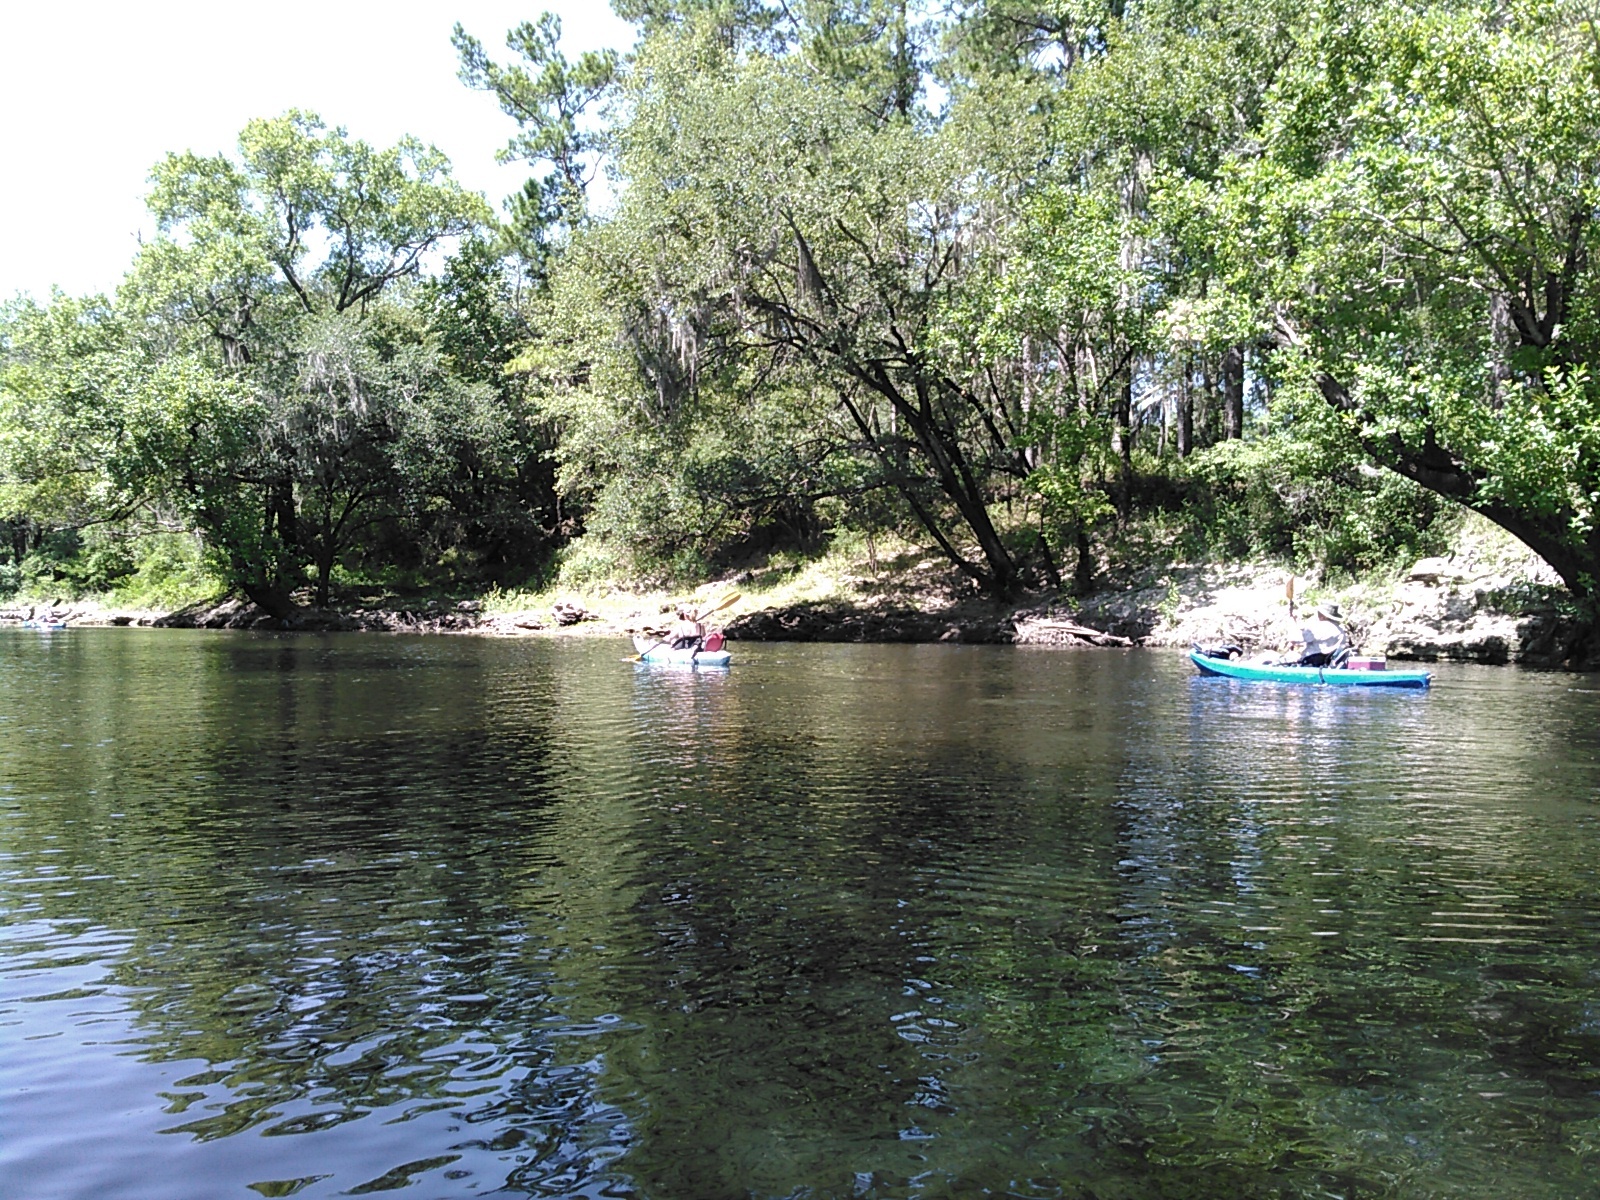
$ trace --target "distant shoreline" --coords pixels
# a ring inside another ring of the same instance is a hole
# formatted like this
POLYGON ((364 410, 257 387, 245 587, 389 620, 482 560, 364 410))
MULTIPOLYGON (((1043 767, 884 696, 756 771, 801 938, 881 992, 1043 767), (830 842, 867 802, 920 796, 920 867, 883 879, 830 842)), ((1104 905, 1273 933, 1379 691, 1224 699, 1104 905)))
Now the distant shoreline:
MULTIPOLYGON (((1284 588, 1290 572, 1279 564, 1171 566, 1079 598, 1039 593, 1010 604, 974 598, 951 602, 887 603, 878 597, 841 597, 787 604, 762 604, 760 596, 731 608, 723 627, 731 641, 1006 644, 1069 647, 1123 646, 1186 647, 1197 642, 1234 641, 1249 651, 1279 648, 1294 637, 1284 588)), ((1307 603, 1325 597, 1342 603, 1353 639, 1367 651, 1410 662, 1452 661, 1600 670, 1600 658, 1574 665, 1567 660, 1574 629, 1561 611, 1557 588, 1525 564, 1484 563, 1467 555, 1422 561, 1396 578, 1319 588, 1305 582, 1307 603)), ((123 608, 92 601, 0 605, 0 628, 30 621, 63 621, 70 627, 214 628, 314 632, 371 632, 481 636, 627 636, 663 630, 668 615, 644 596, 612 591, 603 597, 565 600, 537 608, 498 612, 481 599, 302 610, 286 623, 270 617, 246 601, 234 599, 167 612, 123 608)), ((702 594, 734 585, 702 585, 702 594)))

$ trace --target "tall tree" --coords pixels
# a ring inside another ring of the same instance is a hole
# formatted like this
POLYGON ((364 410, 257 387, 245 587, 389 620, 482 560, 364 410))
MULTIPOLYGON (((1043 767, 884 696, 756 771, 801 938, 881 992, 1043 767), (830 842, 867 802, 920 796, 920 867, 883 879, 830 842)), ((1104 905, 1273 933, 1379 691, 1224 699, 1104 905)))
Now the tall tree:
POLYGON ((885 120, 883 111, 859 104, 845 89, 824 86, 804 56, 733 55, 712 33, 692 27, 647 40, 631 78, 628 124, 616 133, 625 191, 617 215, 594 233, 571 267, 610 275, 615 318, 661 411, 670 413, 726 364, 762 362, 762 373, 787 372, 832 396, 865 449, 946 555, 984 590, 1003 594, 1018 585, 1019 565, 990 512, 997 475, 1027 474, 1002 413, 935 336, 937 316, 962 287, 993 211, 955 143, 916 115, 885 120))
POLYGON ((457 23, 451 39, 459 58, 459 77, 467 86, 492 93, 519 129, 497 156, 501 162, 525 161, 537 172, 511 200, 510 235, 514 246, 542 277, 551 254, 585 217, 589 187, 599 170, 603 147, 597 123, 598 110, 614 90, 622 63, 616 50, 587 51, 571 61, 560 49, 561 25, 559 17, 547 11, 534 21, 521 23, 507 34, 506 44, 522 61, 502 64, 491 59, 480 42, 457 23))
MULTIPOLYGON (((379 402, 369 358, 355 350, 377 331, 363 328, 394 284, 418 275, 428 257, 488 219, 485 205, 452 181, 443 155, 410 139, 379 151, 308 114, 294 111, 281 118, 251 122, 241 134, 238 159, 175 154, 156 166, 150 202, 161 232, 144 246, 122 291, 122 306, 145 321, 139 340, 165 342, 148 353, 203 363, 251 398, 252 437, 222 453, 197 432, 175 475, 198 522, 237 586, 270 614, 287 617, 306 568, 315 563, 319 599, 325 602, 333 559, 384 475, 372 457, 391 432, 392 407, 379 402)), ((431 371, 429 387, 442 383, 440 372, 413 359, 408 369, 431 371)), ((415 397, 419 383, 413 379, 395 394, 415 397)))

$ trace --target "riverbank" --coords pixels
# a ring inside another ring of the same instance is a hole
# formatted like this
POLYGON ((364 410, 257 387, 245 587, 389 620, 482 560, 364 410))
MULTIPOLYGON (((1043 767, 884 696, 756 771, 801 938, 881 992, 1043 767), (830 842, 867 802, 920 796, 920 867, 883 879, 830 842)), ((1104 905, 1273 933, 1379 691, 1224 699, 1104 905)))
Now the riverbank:
MULTIPOLYGON (((1286 592, 1292 571, 1282 563, 1173 564, 1110 577, 1084 598, 1040 593, 1006 604, 975 597, 959 574, 921 552, 908 552, 854 572, 833 564, 770 564, 705 583, 686 597, 703 608, 737 590, 742 598, 723 613, 723 626, 731 639, 844 642, 934 642, 1073 646, 1186 647, 1197 642, 1232 642, 1251 652, 1286 646, 1295 637, 1286 592)), ((1405 661, 1600 667, 1592 654, 1581 665, 1569 662, 1574 629, 1564 614, 1559 581, 1549 567, 1511 537, 1484 523, 1467 523, 1449 555, 1420 560, 1398 571, 1347 582, 1295 574, 1299 612, 1324 599, 1340 603, 1354 641, 1366 651, 1405 661)), ((683 593, 599 589, 403 603, 352 604, 336 609, 305 608, 284 622, 239 599, 197 604, 173 612, 127 609, 94 601, 15 603, 0 607, 0 623, 49 622, 89 625, 533 636, 566 635, 613 636, 661 632, 683 593)))
POLYGON ((871 609, 834 601, 771 609, 738 617, 729 627, 730 636, 758 639, 837 641, 957 641, 1069 646, 1120 645, 1185 648, 1197 643, 1234 643, 1249 653, 1290 647, 1298 639, 1287 591, 1293 577, 1299 614, 1326 600, 1339 604, 1354 643, 1366 652, 1412 662, 1448 661, 1600 669, 1593 651, 1573 662, 1571 650, 1577 636, 1557 574, 1522 544, 1486 522, 1468 520, 1448 555, 1420 559, 1402 569, 1351 581, 1326 580, 1277 563, 1177 564, 1114 576, 1085 597, 1041 596, 1012 607, 972 601, 915 609, 871 609))

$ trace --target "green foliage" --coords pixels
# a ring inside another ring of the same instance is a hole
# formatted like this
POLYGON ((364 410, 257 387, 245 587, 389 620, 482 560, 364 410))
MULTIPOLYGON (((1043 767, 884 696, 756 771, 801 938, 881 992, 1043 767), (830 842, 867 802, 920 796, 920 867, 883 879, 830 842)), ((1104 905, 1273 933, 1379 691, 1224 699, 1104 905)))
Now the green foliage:
POLYGON ((410 138, 380 150, 299 111, 247 125, 234 155, 172 154, 154 168, 150 205, 159 222, 116 295, 0 307, 0 526, 11 533, 2 586, 161 591, 206 587, 207 570, 278 614, 345 581, 442 582, 700 573, 764 553, 816 546, 838 531, 915 533, 991 594, 1059 580, 1068 559, 1086 587, 1098 552, 1163 538, 1171 553, 1274 554, 1353 573, 1431 549, 1453 503, 1478 509, 1544 555, 1580 597, 1600 579, 1600 330, 1593 215, 1600 200, 1600 42, 1577 0, 1340 4, 970 0, 938 11, 893 0, 630 0, 616 9, 640 30, 633 52, 564 55, 553 15, 518 25, 500 63, 459 26, 453 38, 464 83, 493 93, 517 126, 503 154, 534 171, 504 230, 452 180, 442 155, 410 138), (586 190, 603 169, 615 203, 591 209, 586 190))
POLYGON ((233 407, 224 440, 190 439, 165 477, 227 567, 229 578, 270 611, 283 611, 295 586, 314 571, 318 601, 326 604, 334 564, 359 536, 427 490, 441 428, 496 436, 495 422, 474 417, 489 403, 482 389, 458 381, 408 304, 384 297, 446 239, 468 232, 488 215, 481 202, 452 183, 442 155, 412 140, 378 151, 306 114, 293 112, 277 120, 252 122, 241 135, 239 161, 173 155, 157 168, 151 202, 164 235, 142 251, 125 291, 129 308, 162 317, 170 342, 166 354, 187 353, 204 377, 248 397, 233 407))
POLYGON ((114 582, 109 593, 115 603, 131 607, 169 610, 218 597, 227 591, 227 576, 219 572, 201 542, 194 535, 162 533, 143 537, 130 548, 132 569, 114 582))
POLYGON ((421 466, 427 468, 429 503, 412 506, 405 525, 395 531, 402 544, 382 547, 384 555, 419 566, 440 560, 454 546, 463 556, 454 569, 503 581, 523 579, 543 569, 552 549, 571 529, 555 489, 557 431, 528 394, 529 375, 510 366, 531 333, 523 302, 528 280, 483 237, 466 240, 436 278, 423 281, 412 298, 443 358, 441 366, 457 379, 477 385, 475 404, 458 412, 440 406, 421 466))
MULTIPOLYGON (((963 240, 979 222, 989 188, 970 174, 961 143, 916 112, 863 105, 859 92, 828 78, 807 53, 733 52, 712 28, 690 19, 646 38, 628 81, 628 120, 615 134, 619 172, 628 184, 616 214, 577 239, 553 281, 555 314, 543 323, 562 339, 541 349, 542 362, 570 393, 560 400, 566 447, 626 445, 631 432, 650 462, 682 465, 685 476, 650 489, 624 488, 595 464, 569 460, 568 484, 587 478, 599 484, 592 520, 616 529, 618 511, 651 521, 659 538, 671 534, 649 514, 684 513, 713 486, 752 497, 746 468, 721 450, 679 458, 672 449, 715 431, 722 444, 760 445, 767 490, 786 480, 801 499, 827 494, 827 458, 842 451, 874 464, 873 487, 893 489, 955 562, 983 586, 1002 592, 1016 583, 1017 565, 987 510, 1001 495, 995 478, 1026 473, 961 350, 936 331, 935 316, 967 285, 972 258, 962 253, 963 240), (751 430, 734 434, 720 414, 732 412, 751 430), (613 502, 598 493, 609 487, 626 492, 613 502), (783 447, 803 445, 804 463, 783 447), (573 435, 587 423, 599 436, 573 435)), ((874 52, 892 63, 902 44, 890 19, 874 52)), ((712 536, 710 521, 688 511, 690 536, 712 536)))
POLYGON ((1371 458, 1502 523, 1540 552, 1579 595, 1590 591, 1600 568, 1594 497, 1600 493, 1600 460, 1594 455, 1600 400, 1588 368, 1600 350, 1592 219, 1600 174, 1600 53, 1589 14, 1564 0, 1536 0, 1520 4, 1377 5, 1356 16, 1307 21, 1264 115, 1265 154, 1237 160, 1216 208, 1236 287, 1269 311, 1281 337, 1304 357, 1297 385, 1335 407, 1371 458))
POLYGON ((238 160, 174 153, 154 168, 149 204, 163 236, 142 248, 132 281, 148 302, 168 304, 203 333, 248 356, 260 357, 273 343, 273 317, 285 308, 309 313, 360 310, 394 281, 417 274, 425 257, 450 238, 465 235, 489 218, 484 202, 452 181, 447 160, 436 150, 408 137, 389 149, 378 150, 309 114, 294 109, 281 118, 251 121, 240 134, 238 160))
POLYGON ((555 579, 562 587, 581 588, 615 583, 624 580, 648 580, 652 571, 660 573, 660 564, 640 564, 632 558, 626 547, 615 542, 586 535, 576 539, 561 549, 555 561, 555 579))
POLYGON ((501 65, 489 58, 481 43, 457 24, 451 39, 460 60, 459 77, 466 86, 495 93, 503 111, 517 123, 518 132, 498 155, 500 162, 523 161, 541 170, 510 202, 511 218, 506 240, 541 276, 569 230, 585 218, 588 187, 596 174, 602 137, 585 122, 613 91, 620 71, 620 58, 614 50, 588 51, 572 62, 560 51, 561 21, 554 13, 544 12, 536 21, 522 23, 508 33, 505 44, 523 60, 521 64, 501 65))
POLYGON ((3 371, 0 375, 0 506, 54 525, 72 526, 153 516, 189 461, 238 453, 254 423, 258 404, 233 380, 216 375, 191 353, 162 354, 140 326, 101 299, 78 301, 59 296, 49 308, 28 304, 9 314, 3 371))
POLYGON ((1438 496, 1397 475, 1370 467, 1358 453, 1280 431, 1254 442, 1230 441, 1200 452, 1186 462, 1180 474, 1188 538, 1195 551, 1226 557, 1286 557, 1304 567, 1317 566, 1353 576, 1371 570, 1402 566, 1443 549, 1451 507, 1438 496))
MULTIPOLYGON (((4 313, 5 351, 0 378, 0 500, 6 509, 65 529, 106 522, 130 531, 187 526, 198 530, 223 577, 274 613, 287 611, 294 590, 310 578, 324 604, 340 559, 419 541, 436 553, 474 538, 499 562, 514 557, 509 540, 533 541, 526 519, 505 519, 530 452, 527 425, 502 374, 515 336, 505 281, 480 242, 469 242, 443 279, 420 290, 410 283, 425 257, 487 216, 482 203, 452 183, 442 157, 412 140, 379 152, 300 112, 245 128, 238 159, 173 155, 157 167, 151 200, 162 234, 143 248, 116 301, 55 299, 49 307, 20 304, 4 313)), ((113 587, 120 577, 85 560, 81 586, 113 587)))

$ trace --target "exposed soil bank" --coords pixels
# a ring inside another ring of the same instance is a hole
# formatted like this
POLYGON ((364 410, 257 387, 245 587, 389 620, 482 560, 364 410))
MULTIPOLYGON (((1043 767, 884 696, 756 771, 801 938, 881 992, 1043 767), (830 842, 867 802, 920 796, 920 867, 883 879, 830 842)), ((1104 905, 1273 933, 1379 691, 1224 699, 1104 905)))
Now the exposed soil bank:
MULTIPOLYGON (((1541 559, 1497 529, 1470 526, 1449 556, 1423 559, 1396 574, 1333 587, 1302 576, 1296 580, 1301 614, 1325 599, 1339 603, 1354 643, 1367 652, 1409 661, 1457 661, 1600 669, 1600 649, 1574 620, 1557 576, 1541 559)), ((1146 645, 1185 646, 1198 642, 1235 642, 1249 651, 1286 645, 1295 639, 1285 592, 1290 572, 1279 565, 1173 567, 1086 599, 1080 610, 1085 623, 1129 635, 1146 645)))
MULTIPOLYGON (((1074 646, 1131 645, 1186 647, 1195 642, 1234 642, 1250 652, 1289 646, 1296 636, 1285 592, 1290 572, 1279 564, 1169 566, 1110 584, 1084 599, 1039 595, 1010 606, 976 599, 951 599, 956 586, 874 595, 864 594, 756 609, 748 602, 731 608, 724 628, 732 639, 846 642, 945 642, 1074 646)), ((1363 650, 1401 660, 1499 663, 1600 668, 1600 657, 1592 643, 1573 656, 1579 630, 1561 614, 1558 582, 1546 566, 1515 543, 1481 532, 1462 541, 1450 557, 1423 560, 1395 576, 1337 588, 1300 575, 1296 584, 1302 614, 1321 599, 1340 602, 1353 639, 1363 650)), ((95 604, 19 605, 0 609, 0 623, 61 621, 71 625, 133 625, 162 627, 447 633, 511 636, 560 632, 615 636, 663 630, 667 606, 621 592, 588 602, 562 601, 541 610, 490 612, 478 601, 337 610, 306 607, 285 622, 237 599, 167 614, 109 609, 95 604)), ((706 595, 740 585, 736 579, 701 588, 706 595)))
MULTIPOLYGON (((1200 642, 1236 643, 1248 652, 1285 648, 1295 643, 1298 624, 1291 619, 1286 594, 1289 572, 1281 567, 1175 567, 1152 579, 1077 600, 1041 597, 1021 608, 999 609, 973 603, 932 611, 842 609, 828 604, 751 613, 729 623, 730 637, 760 640, 845 641, 927 641, 1066 645, 1132 645, 1185 648, 1200 642)), ((1398 580, 1339 589, 1318 587, 1297 609, 1303 616, 1322 598, 1340 602, 1352 640, 1366 652, 1409 661, 1450 661, 1600 669, 1600 658, 1591 651, 1570 661, 1581 630, 1561 615, 1556 588, 1526 579, 1468 573, 1464 565, 1445 560, 1424 560, 1398 580)))
MULTIPOLYGON (((1186 648, 1195 643, 1234 642, 1249 652, 1287 648, 1297 642, 1298 622, 1292 619, 1287 590, 1291 572, 1281 564, 1172 565, 1114 580, 1082 599, 1043 595, 1011 607, 967 603, 878 605, 818 604, 748 613, 729 623, 730 636, 764 640, 1005 642, 1021 644, 1086 645, 1127 644, 1186 648)), ((1354 643, 1366 652, 1409 661, 1450 661, 1600 669, 1600 651, 1564 613, 1563 592, 1553 571, 1520 543, 1485 523, 1467 523, 1450 556, 1419 560, 1403 571, 1338 587, 1301 574, 1296 579, 1297 611, 1304 616, 1321 600, 1339 602, 1354 643)))

